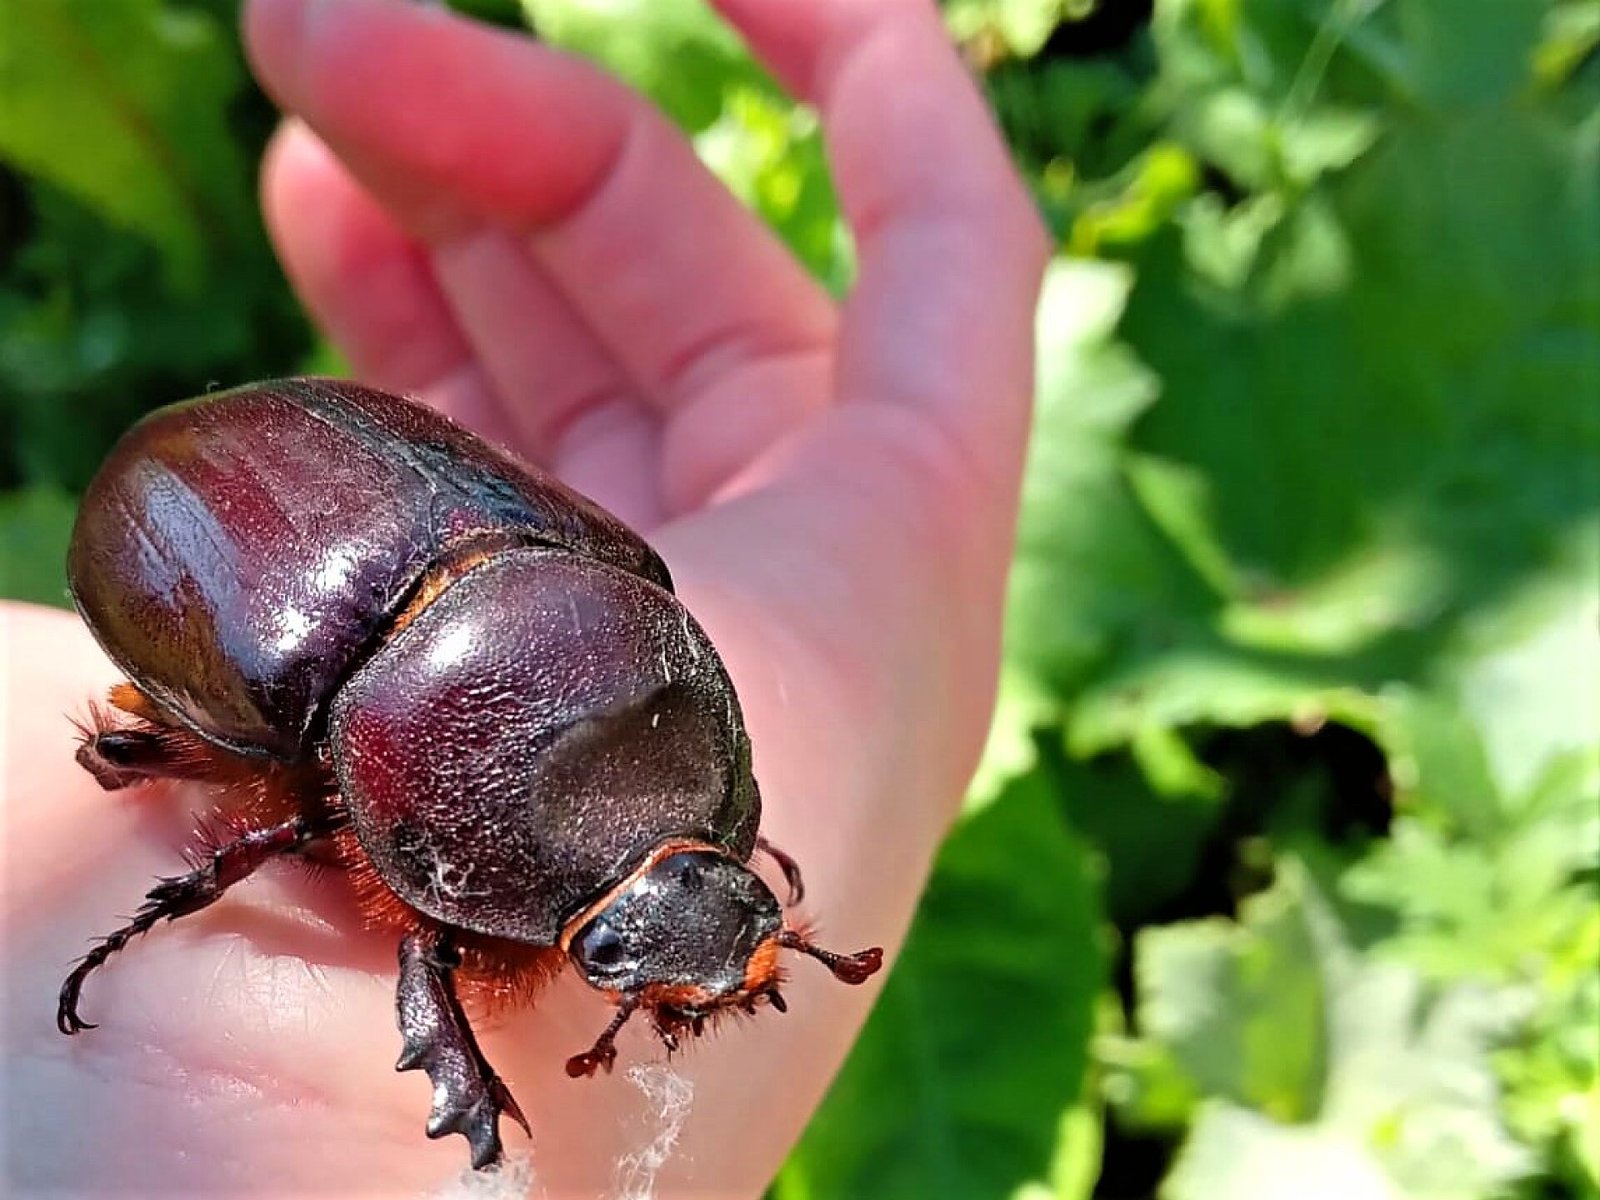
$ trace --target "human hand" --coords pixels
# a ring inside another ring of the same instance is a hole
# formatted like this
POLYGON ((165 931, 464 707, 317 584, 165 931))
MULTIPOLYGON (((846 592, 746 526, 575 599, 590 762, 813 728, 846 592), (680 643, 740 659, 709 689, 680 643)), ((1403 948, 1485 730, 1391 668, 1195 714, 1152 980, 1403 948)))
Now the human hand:
MULTIPOLYGON (((420 396, 567 479, 646 533, 725 659, 743 702, 766 804, 764 830, 805 868, 809 908, 833 945, 897 944, 981 746, 990 708, 1031 384, 1032 311, 1047 244, 1023 189, 928 0, 718 0, 778 78, 821 111, 837 185, 857 238, 860 279, 841 310, 714 180, 664 118, 609 77, 531 41, 391 0, 252 0, 245 19, 255 70, 293 118, 270 150, 263 184, 268 220, 294 285, 367 382, 420 396)), ((335 879, 309 884, 288 868, 263 873, 205 912, 163 928, 92 980, 83 1011, 105 1028, 69 1042, 53 1030, 53 996, 68 959, 136 902, 152 873, 170 872, 196 792, 103 793, 73 763, 67 713, 116 679, 73 617, 17 608, 6 614, 5 997, 8 1165, 16 1192, 413 1194, 461 1171, 463 1143, 425 1141, 426 1083, 394 1073, 392 939, 365 935, 335 879)), ((861 1022, 876 988, 842 988, 812 963, 794 963, 788 1016, 764 1013, 674 1060, 693 1100, 655 1185, 659 1195, 754 1195, 802 1130, 861 1022)), ((482 1030, 485 1053, 511 1085, 534 1129, 533 1170, 549 1196, 595 1195, 662 1132, 658 1101, 623 1081, 624 1065, 660 1057, 643 1032, 624 1034, 617 1077, 571 1082, 561 1064, 605 1022, 604 1004, 571 977, 482 1030)))

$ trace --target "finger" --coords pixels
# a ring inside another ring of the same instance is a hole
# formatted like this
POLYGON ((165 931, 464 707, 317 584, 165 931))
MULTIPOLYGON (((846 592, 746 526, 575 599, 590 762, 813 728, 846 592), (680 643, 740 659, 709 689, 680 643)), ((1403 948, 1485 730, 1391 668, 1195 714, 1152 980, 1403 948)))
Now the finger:
POLYGON ((1032 383, 1032 313, 1048 248, 1042 227, 976 88, 951 45, 931 0, 715 0, 719 9, 742 31, 757 54, 801 97, 819 106, 836 184, 858 243, 860 272, 840 333, 838 375, 843 398, 889 403, 930 418, 956 471, 976 471, 1008 498, 1014 491, 1027 431, 1032 383))
POLYGON ((471 349, 434 277, 425 248, 408 237, 303 125, 288 121, 270 142, 262 167, 262 205, 267 227, 290 281, 318 325, 344 353, 361 379, 392 391, 425 396, 450 415, 494 439, 512 443, 516 435, 489 380, 476 367, 471 349))
POLYGON ((252 0, 246 28, 257 72, 285 107, 303 116, 412 233, 439 245, 493 221, 521 234, 560 290, 648 394, 669 410, 690 403, 707 382, 750 362, 814 348, 832 335, 834 316, 830 300, 762 226, 704 169, 683 137, 653 108, 604 74, 526 39, 483 28, 429 8, 370 0, 252 0))
MULTIPOLYGON (((396 391, 421 394, 464 423, 536 460, 560 468, 565 434, 578 412, 631 403, 631 392, 619 368, 529 260, 524 246, 489 228, 471 238, 432 250, 408 236, 304 125, 290 120, 270 145, 263 170, 263 203, 274 242, 296 288, 320 324, 347 353, 361 378, 396 391)), ((578 449, 585 460, 607 453, 585 442, 578 449)))
POLYGON ((279 129, 267 148, 262 167, 262 205, 268 229, 292 284, 323 330, 337 342, 359 374, 378 385, 397 391, 420 391, 460 368, 470 357, 470 350, 433 278, 424 248, 407 237, 304 126, 292 120, 279 129))

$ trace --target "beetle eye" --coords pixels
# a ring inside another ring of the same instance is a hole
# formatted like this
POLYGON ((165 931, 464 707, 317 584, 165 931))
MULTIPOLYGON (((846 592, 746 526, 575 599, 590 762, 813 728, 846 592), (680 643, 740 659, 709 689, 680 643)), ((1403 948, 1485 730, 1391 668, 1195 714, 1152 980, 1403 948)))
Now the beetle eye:
POLYGON ((588 963, 602 967, 617 966, 622 960, 624 955, 622 940, 615 930, 608 924, 602 921, 595 924, 585 935, 582 942, 583 957, 588 963))
POLYGON ((691 860, 683 862, 678 869, 678 881, 681 887, 691 892, 700 890, 703 883, 703 874, 699 865, 691 860))

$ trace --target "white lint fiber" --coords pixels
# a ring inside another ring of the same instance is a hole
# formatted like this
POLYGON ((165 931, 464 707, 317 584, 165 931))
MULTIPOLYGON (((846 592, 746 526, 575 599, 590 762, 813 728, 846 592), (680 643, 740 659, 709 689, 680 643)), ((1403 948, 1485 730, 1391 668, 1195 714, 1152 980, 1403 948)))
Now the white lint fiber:
MULTIPOLYGON (((628 1069, 626 1077, 644 1097, 643 1145, 617 1159, 613 1192, 616 1200, 653 1200, 655 1180, 674 1150, 692 1107, 694 1086, 669 1066, 658 1064, 639 1064, 628 1069)), ((499 1167, 484 1172, 467 1168, 432 1195, 431 1200, 521 1200, 538 1195, 533 1159, 528 1153, 508 1153, 499 1167)))
POLYGON ((652 1200, 655 1180, 661 1168, 669 1159, 691 1110, 693 1095, 693 1085, 669 1066, 657 1064, 640 1064, 627 1070, 627 1078, 643 1095, 647 1104, 647 1133, 651 1124, 655 1125, 648 1141, 639 1149, 624 1155, 618 1160, 615 1193, 618 1200, 652 1200))
POLYGON ((524 1200, 534 1194, 535 1175, 532 1158, 530 1154, 508 1152, 498 1167, 482 1171, 466 1168, 434 1194, 433 1200, 524 1200))

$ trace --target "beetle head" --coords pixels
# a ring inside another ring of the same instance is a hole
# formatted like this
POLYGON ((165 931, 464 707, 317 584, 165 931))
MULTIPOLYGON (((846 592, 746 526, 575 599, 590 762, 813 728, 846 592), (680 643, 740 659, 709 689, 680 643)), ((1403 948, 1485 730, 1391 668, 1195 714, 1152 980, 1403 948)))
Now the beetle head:
POLYGON ((617 891, 572 934, 567 951, 590 985, 604 991, 640 997, 641 1001, 699 1011, 731 1004, 775 982, 775 937, 783 925, 779 903, 765 883, 745 866, 710 848, 689 848, 664 854, 617 891))
POLYGON ((598 1067, 609 1069, 615 1054, 611 1039, 635 1009, 648 1009, 658 1034, 671 1051, 683 1032, 701 1033, 705 1021, 734 1006, 752 1014, 761 999, 784 1012, 778 956, 780 948, 792 948, 819 959, 843 982, 860 983, 881 967, 881 949, 848 956, 832 954, 813 945, 804 933, 784 928, 781 907, 770 888, 749 868, 712 847, 690 843, 665 847, 607 896, 568 924, 561 943, 588 984, 612 996, 618 1005, 617 1016, 592 1049, 567 1061, 568 1075, 590 1075, 598 1067))

